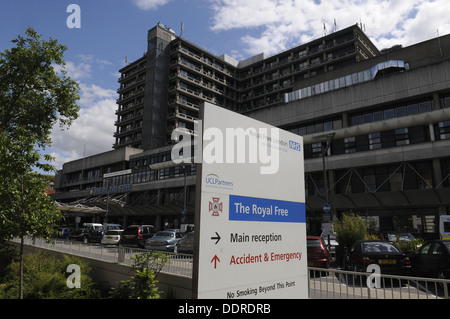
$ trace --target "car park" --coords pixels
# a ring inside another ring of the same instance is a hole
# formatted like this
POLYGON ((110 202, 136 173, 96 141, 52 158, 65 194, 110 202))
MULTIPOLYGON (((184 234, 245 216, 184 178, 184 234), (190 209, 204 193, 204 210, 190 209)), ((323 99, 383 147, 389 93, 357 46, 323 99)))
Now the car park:
POLYGON ((427 277, 443 279, 450 279, 450 240, 435 240, 424 243, 419 250, 410 254, 409 254, 414 276, 427 277))
POLYGON ((127 246, 136 246, 141 248, 145 248, 145 243, 147 239, 152 237, 156 232, 156 228, 152 225, 131 225, 123 230, 121 237, 120 245, 127 246))
POLYGON ((123 231, 124 230, 118 229, 112 229, 107 231, 106 232, 101 240, 101 244, 108 245, 118 245, 120 241, 121 235, 123 231))
POLYGON ((310 267, 329 268, 330 256, 329 252, 321 237, 319 236, 307 236, 307 256, 308 266, 310 267))
POLYGON ((376 264, 380 267, 381 274, 402 275, 410 274, 411 270, 411 263, 409 258, 395 245, 389 241, 377 240, 361 240, 353 244, 349 252, 347 266, 352 270, 366 272, 369 265, 376 264))
POLYGON ((174 251, 175 246, 179 240, 183 239, 183 233, 178 231, 170 230, 166 230, 164 231, 160 231, 156 233, 153 237, 146 240, 145 247, 146 249, 155 250, 174 251))
POLYGON ((189 232, 182 238, 178 241, 174 248, 174 252, 177 253, 182 253, 191 254, 193 253, 194 245, 194 232, 189 232))

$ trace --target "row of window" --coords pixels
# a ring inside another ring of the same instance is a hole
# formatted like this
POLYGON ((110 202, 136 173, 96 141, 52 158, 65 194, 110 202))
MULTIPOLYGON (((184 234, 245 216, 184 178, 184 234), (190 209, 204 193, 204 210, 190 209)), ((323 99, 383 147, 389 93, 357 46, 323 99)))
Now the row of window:
POLYGON ((374 111, 366 112, 361 112, 355 113, 350 115, 349 119, 352 126, 391 119, 400 117, 422 113, 430 112, 433 108, 433 100, 426 100, 421 102, 411 103, 406 105, 402 105, 395 107, 390 107, 374 111))
MULTIPOLYGON (((327 186, 334 194, 344 194, 374 192, 382 192, 408 190, 415 190, 428 189, 432 188, 434 184, 433 175, 433 166, 431 161, 424 161, 412 163, 402 163, 372 167, 336 170, 334 173, 335 184, 327 186)), ((324 191, 323 172, 307 174, 305 181, 306 192, 307 196, 324 196, 324 191)), ((450 164, 450 160, 444 160, 441 162, 450 164)), ((450 167, 446 166, 445 169, 448 171, 450 167)))
MULTIPOLYGON (((340 139, 333 140, 330 149, 331 155, 336 155, 353 153, 407 145, 427 142, 431 142, 430 130, 428 126, 422 125, 373 133, 340 139)), ((434 126, 435 140, 443 140, 450 139, 450 121, 443 121, 434 126)), ((304 145, 305 159, 321 157, 322 149, 325 145, 319 141, 318 143, 308 144, 304 145)))

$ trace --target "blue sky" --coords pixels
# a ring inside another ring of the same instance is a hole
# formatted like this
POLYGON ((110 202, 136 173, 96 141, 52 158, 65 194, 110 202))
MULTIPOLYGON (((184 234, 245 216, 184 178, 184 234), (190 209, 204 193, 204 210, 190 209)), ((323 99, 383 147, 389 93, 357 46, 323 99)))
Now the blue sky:
POLYGON ((67 161, 107 151, 112 149, 117 94, 119 70, 125 65, 125 55, 130 62, 140 58, 147 48, 147 31, 159 22, 171 28, 179 35, 181 31, 181 23, 184 23, 183 38, 217 55, 225 53, 240 60, 262 52, 274 54, 322 36, 324 31, 331 32, 336 21, 337 28, 344 28, 356 23, 362 23, 367 34, 380 49, 397 44, 409 45, 441 35, 450 34, 450 1, 445 0, 275 0, 60 0, 8 0, 3 2, 0 14, 0 52, 11 47, 10 41, 25 31, 28 26, 32 27, 46 39, 51 37, 68 46, 65 56, 67 63, 66 69, 71 77, 81 84, 80 116, 69 129, 63 132, 56 126, 52 135, 53 146, 45 151, 52 154, 56 159, 55 165, 59 168, 67 161), (66 12, 69 4, 77 4, 81 10, 81 28, 68 28, 66 21, 72 12, 66 12))

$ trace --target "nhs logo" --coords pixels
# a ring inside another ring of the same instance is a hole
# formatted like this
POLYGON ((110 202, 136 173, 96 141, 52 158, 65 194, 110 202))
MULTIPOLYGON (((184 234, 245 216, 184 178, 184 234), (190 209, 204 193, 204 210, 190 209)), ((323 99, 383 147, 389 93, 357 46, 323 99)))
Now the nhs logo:
POLYGON ((297 142, 290 140, 289 141, 289 148, 290 148, 297 151, 301 151, 301 144, 297 142))

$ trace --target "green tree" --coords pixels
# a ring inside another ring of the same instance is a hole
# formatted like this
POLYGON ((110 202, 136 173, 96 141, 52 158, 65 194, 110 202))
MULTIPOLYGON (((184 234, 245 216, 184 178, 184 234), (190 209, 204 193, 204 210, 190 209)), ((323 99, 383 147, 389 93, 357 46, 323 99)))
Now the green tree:
MULTIPOLYGON (((33 168, 38 168, 45 172, 55 171, 51 164, 43 164, 38 150, 51 145, 50 132, 58 121, 61 127, 68 127, 78 116, 79 107, 76 103, 79 98, 78 92, 79 88, 78 84, 65 75, 63 54, 67 47, 59 44, 53 39, 46 41, 32 29, 28 28, 25 33, 27 37, 20 36, 11 42, 16 46, 0 53, 0 177, 2 181, 0 188, 0 244, 14 237, 21 238, 20 253, 19 299, 23 297, 23 236, 32 236, 36 238, 44 238, 49 242, 53 236, 52 227, 62 216, 53 201, 44 193, 49 186, 40 175, 35 172, 33 168), (56 66, 62 69, 61 73, 55 72, 56 66)), ((49 161, 53 159, 47 155, 43 159, 49 161)))
POLYGON ((69 126, 78 117, 79 107, 76 103, 79 99, 78 91, 80 85, 66 76, 64 54, 67 48, 51 38, 47 41, 43 40, 41 35, 31 28, 27 28, 26 33, 27 37, 19 36, 11 42, 16 46, 0 53, 0 130, 13 138, 21 138, 20 133, 24 130, 39 146, 44 147, 51 144, 50 133, 55 123, 59 122, 61 127, 69 126), (60 69, 61 73, 56 72, 55 69, 60 69))

